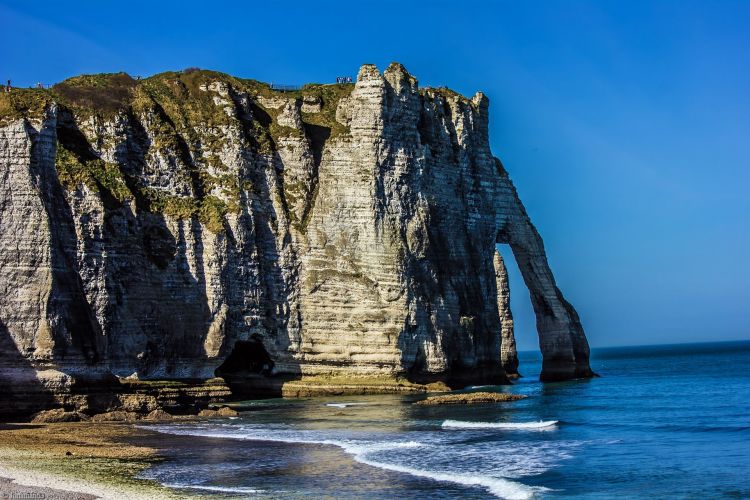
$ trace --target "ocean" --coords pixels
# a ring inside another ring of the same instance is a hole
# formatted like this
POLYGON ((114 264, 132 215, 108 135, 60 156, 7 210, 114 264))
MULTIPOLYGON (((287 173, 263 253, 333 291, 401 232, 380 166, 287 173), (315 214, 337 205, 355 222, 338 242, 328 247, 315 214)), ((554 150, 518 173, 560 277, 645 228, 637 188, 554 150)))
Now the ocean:
POLYGON ((539 353, 520 353, 520 370, 525 376, 511 386, 472 387, 465 390, 494 390, 528 395, 527 399, 514 402, 479 405, 422 406, 410 404, 423 396, 373 396, 252 401, 251 410, 234 419, 149 425, 148 429, 164 433, 168 459, 141 474, 182 492, 220 498, 294 498, 299 497, 378 498, 750 498, 750 342, 721 343, 592 349, 592 367, 602 377, 588 380, 541 384, 537 379, 542 363, 539 353))

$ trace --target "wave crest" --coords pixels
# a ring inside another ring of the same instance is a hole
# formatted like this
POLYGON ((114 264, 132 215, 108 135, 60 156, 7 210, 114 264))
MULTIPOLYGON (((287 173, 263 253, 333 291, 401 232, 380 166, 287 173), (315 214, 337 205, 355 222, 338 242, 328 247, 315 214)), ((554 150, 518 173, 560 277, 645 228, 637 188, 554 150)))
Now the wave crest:
POLYGON ((442 428, 467 429, 494 429, 517 430, 546 430, 554 428, 558 422, 557 420, 533 422, 480 422, 449 420, 445 420, 442 424, 442 428))

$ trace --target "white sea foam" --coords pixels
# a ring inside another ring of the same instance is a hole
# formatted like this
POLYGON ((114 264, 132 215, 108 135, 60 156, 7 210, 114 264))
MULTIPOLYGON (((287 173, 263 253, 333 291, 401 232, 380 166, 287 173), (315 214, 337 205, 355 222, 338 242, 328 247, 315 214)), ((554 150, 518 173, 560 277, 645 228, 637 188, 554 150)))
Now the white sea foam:
POLYGON ((480 422, 449 420, 445 420, 442 425, 443 428, 464 429, 492 429, 515 430, 549 430, 555 427, 558 421, 520 422, 480 422))
POLYGON ((532 498, 537 492, 548 491, 545 487, 532 487, 516 482, 501 478, 497 478, 486 475, 445 472, 425 470, 372 460, 362 456, 355 456, 355 459, 361 463, 387 470, 404 473, 418 477, 468 486, 478 486, 483 487, 497 497, 512 500, 524 500, 532 498))
POLYGON ((326 406, 328 407, 345 408, 355 406, 363 406, 369 404, 367 403, 357 402, 353 402, 351 403, 326 403, 325 407, 326 406))
POLYGON ((204 485, 195 485, 179 483, 163 483, 164 486, 177 489, 191 489, 221 493, 234 493, 253 494, 264 493, 266 490, 243 487, 227 487, 204 485))

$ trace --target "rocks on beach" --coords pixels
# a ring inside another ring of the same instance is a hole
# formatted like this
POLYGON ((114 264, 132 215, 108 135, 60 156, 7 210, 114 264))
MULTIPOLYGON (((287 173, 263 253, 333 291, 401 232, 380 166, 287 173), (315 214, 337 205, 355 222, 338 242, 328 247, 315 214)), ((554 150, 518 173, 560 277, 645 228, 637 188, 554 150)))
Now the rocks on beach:
POLYGON ((128 422, 138 420, 141 415, 135 412, 119 411, 112 411, 94 415, 91 420, 94 422, 128 422))
POLYGON ((198 414, 199 417, 232 417, 240 415, 236 410, 225 406, 218 409, 207 409, 201 410, 198 414))
POLYGON ((87 415, 74 411, 67 411, 62 408, 57 408, 55 409, 47 410, 39 412, 33 416, 31 423, 51 423, 72 422, 76 422, 90 420, 87 415))
POLYGON ((147 413, 140 412, 116 410, 95 414, 91 416, 75 411, 67 411, 63 408, 57 408, 39 412, 33 416, 30 423, 41 424, 52 423, 93 422, 97 423, 110 422, 133 422, 138 420, 153 421, 164 421, 176 419, 188 419, 197 417, 206 418, 220 418, 235 417, 239 415, 238 411, 227 406, 217 408, 203 409, 195 413, 184 415, 174 415, 160 408, 155 409, 147 413))
POLYGON ((156 421, 160 421, 169 420, 173 419, 173 415, 161 409, 156 409, 148 413, 144 418, 144 420, 156 421))

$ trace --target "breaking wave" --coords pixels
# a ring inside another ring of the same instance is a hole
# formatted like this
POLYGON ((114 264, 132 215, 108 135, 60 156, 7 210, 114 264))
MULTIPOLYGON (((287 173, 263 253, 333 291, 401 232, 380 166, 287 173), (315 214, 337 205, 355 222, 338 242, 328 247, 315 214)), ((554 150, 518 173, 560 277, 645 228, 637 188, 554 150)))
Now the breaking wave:
POLYGON ((532 498, 536 493, 549 490, 542 487, 532 487, 516 482, 501 478, 494 478, 486 475, 446 472, 418 469, 406 466, 374 460, 370 460, 363 456, 353 456, 358 462, 383 469, 398 472, 442 482, 449 482, 466 486, 478 486, 483 487, 497 497, 512 500, 524 500, 532 498))
POLYGON ((548 421, 513 423, 515 422, 479 422, 450 420, 445 420, 442 424, 442 428, 467 429, 492 429, 515 430, 549 430, 555 427, 559 423, 556 420, 548 421))

